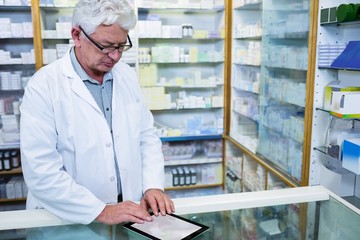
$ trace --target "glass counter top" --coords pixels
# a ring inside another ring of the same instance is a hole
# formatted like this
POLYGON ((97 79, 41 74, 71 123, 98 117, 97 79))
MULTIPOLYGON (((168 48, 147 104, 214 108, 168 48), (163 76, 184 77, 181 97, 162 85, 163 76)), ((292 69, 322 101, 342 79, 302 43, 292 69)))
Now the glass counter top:
MULTIPOLYGON (((265 191, 246 193, 228 194, 178 199, 174 199, 175 205, 177 209, 176 214, 209 227, 207 231, 195 239, 281 239, 340 239, 344 240, 351 239, 359 239, 360 233, 360 211, 323 187, 317 186, 265 191)), ((95 222, 88 225, 66 224, 44 210, 36 210, 28 211, 0 212, 0 235, 0 239, 55 240, 59 239, 64 240, 85 239, 90 240, 135 239, 146 239, 124 228, 122 224, 110 226, 95 222)))

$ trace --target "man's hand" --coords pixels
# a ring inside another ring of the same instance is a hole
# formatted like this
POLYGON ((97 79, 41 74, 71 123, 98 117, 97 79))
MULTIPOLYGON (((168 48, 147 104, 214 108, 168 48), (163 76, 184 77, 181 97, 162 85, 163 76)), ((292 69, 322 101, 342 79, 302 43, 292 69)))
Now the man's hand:
POLYGON ((129 201, 125 201, 125 202, 118 203, 113 205, 107 205, 99 215, 96 219, 98 221, 110 225, 125 222, 143 223, 146 221, 153 221, 153 219, 147 211, 141 206, 133 202, 129 201))
POLYGON ((143 197, 140 202, 140 205, 146 212, 150 207, 153 212, 155 216, 159 216, 159 211, 163 216, 167 214, 171 214, 171 213, 175 212, 175 209, 173 201, 161 190, 159 189, 150 189, 145 192, 145 193, 143 197))

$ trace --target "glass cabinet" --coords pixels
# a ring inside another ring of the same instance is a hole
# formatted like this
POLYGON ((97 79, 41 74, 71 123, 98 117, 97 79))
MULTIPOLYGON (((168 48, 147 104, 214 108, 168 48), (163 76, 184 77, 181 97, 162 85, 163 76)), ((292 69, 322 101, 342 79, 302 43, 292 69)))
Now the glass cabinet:
POLYGON ((231 84, 231 105, 229 133, 227 139, 244 151, 245 155, 244 159, 255 160, 255 168, 258 164, 264 168, 266 182, 279 178, 289 186, 306 185, 307 179, 305 175, 308 156, 308 148, 306 142, 311 133, 305 127, 311 117, 307 100, 307 90, 313 80, 311 62, 313 31, 310 24, 314 18, 312 10, 316 4, 306 0, 285 1, 266 0, 268 1, 233 1, 233 12, 233 41, 232 50, 233 54, 231 84))
MULTIPOLYGON (((359 209, 353 208, 345 201, 322 187, 304 187, 297 188, 245 193, 229 194, 213 196, 208 196, 174 199, 177 215, 209 227, 209 229, 195 239, 222 239, 226 240, 239 239, 305 239, 309 240, 324 239, 338 239, 357 240, 359 235, 360 213, 359 209)), ((48 239, 83 239, 100 240, 123 239, 146 239, 141 236, 124 228, 123 224, 107 225, 96 222, 86 225, 64 223, 59 219, 45 210, 38 210, 29 211, 0 212, 0 239, 48 239)))

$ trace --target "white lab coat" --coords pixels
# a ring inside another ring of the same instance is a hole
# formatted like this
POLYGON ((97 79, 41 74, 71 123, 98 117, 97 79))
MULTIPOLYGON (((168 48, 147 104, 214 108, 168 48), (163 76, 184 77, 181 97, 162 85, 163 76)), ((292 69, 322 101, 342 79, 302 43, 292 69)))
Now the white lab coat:
POLYGON ((87 224, 93 221, 100 213, 107 204, 117 203, 117 183, 114 160, 114 151, 118 159, 123 196, 124 200, 139 201, 146 190, 150 188, 158 188, 163 189, 164 179, 164 163, 161 148, 161 142, 156 135, 156 130, 153 125, 153 117, 144 104, 136 74, 127 64, 120 62, 113 68, 113 88, 112 111, 113 139, 106 120, 96 102, 82 81, 74 71, 68 52, 64 57, 44 67, 33 76, 27 85, 21 106, 21 121, 20 126, 22 167, 25 180, 29 189, 27 204, 27 208, 44 208, 66 221, 87 224))

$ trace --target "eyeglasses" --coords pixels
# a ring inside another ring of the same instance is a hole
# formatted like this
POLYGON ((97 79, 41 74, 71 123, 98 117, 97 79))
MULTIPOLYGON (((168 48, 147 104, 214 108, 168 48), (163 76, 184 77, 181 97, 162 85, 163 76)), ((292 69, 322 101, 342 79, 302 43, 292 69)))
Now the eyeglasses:
POLYGON ((101 46, 100 44, 95 41, 88 35, 85 32, 81 27, 80 25, 79 27, 80 29, 84 34, 101 52, 105 54, 109 54, 117 50, 120 52, 124 52, 128 50, 133 46, 130 38, 128 34, 127 36, 128 44, 120 44, 116 47, 112 46, 106 47, 101 46))

